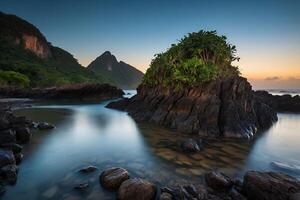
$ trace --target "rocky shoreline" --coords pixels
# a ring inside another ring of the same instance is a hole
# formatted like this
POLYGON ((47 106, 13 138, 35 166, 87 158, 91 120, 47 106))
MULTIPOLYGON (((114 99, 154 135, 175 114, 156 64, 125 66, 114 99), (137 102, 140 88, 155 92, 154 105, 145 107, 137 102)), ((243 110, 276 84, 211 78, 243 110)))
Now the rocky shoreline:
POLYGON ((288 95, 273 95, 269 93, 266 91, 255 91, 255 95, 258 99, 271 107, 278 112, 285 112, 300 113, 300 96, 298 95, 294 96, 288 95))
POLYGON ((23 149, 22 145, 30 142, 34 129, 44 130, 56 128, 54 126, 48 123, 44 122, 36 123, 27 118, 22 116, 18 116, 14 115, 10 107, 6 107, 0 103, 0 166, 0 193, 2 194, 6 191, 4 186, 8 184, 13 185, 15 184, 17 180, 18 166, 21 162, 23 157, 22 150, 23 149))
MULTIPOLYGON (((220 172, 213 171, 206 173, 204 182, 200 182, 197 184, 191 184, 167 186, 158 185, 150 181, 137 177, 131 177, 130 173, 125 169, 120 167, 113 167, 105 169, 99 174, 99 182, 101 186, 112 193, 116 192, 116 196, 118 200, 202 200, 241 200, 245 199, 252 200, 295 200, 299 198, 300 192, 300 181, 284 173, 272 172, 247 171, 242 179, 236 178, 232 178, 220 172)), ((92 173, 98 169, 96 166, 88 166, 78 171, 82 173, 92 173)), ((88 183, 81 183, 77 185, 73 187, 81 192, 86 191, 89 186, 88 183)))
POLYGON ((196 135, 212 137, 245 138, 249 139, 253 137, 257 131, 265 129, 271 126, 277 119, 277 115, 274 110, 265 103, 255 96, 251 86, 247 79, 240 77, 221 79, 209 82, 197 87, 188 88, 178 91, 171 88, 164 88, 163 86, 153 87, 149 87, 141 84, 137 90, 137 95, 131 98, 109 103, 106 107, 127 111, 135 120, 155 123, 172 129, 177 131, 196 135))
POLYGON ((0 97, 5 98, 23 98, 42 99, 51 100, 49 99, 60 100, 69 99, 82 100, 104 100, 116 98, 120 98, 123 96, 124 92, 116 87, 106 84, 79 84, 77 85, 72 85, 59 87, 41 88, 24 89, 16 88, 0 88, 0 97))

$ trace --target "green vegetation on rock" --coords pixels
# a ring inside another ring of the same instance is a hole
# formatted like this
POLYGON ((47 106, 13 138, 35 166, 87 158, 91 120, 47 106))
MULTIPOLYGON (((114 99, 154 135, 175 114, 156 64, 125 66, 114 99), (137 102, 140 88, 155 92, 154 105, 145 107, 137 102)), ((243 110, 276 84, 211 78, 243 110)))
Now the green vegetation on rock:
POLYGON ((29 86, 30 82, 29 78, 25 75, 17 72, 11 71, 4 71, 0 70, 0 83, 1 87, 16 87, 25 88, 29 86))
POLYGON ((155 55, 155 57, 152 61, 150 67, 147 71, 143 79, 143 84, 150 86, 162 85, 168 87, 173 87, 177 89, 180 89, 186 86, 194 86, 219 78, 234 76, 240 75, 237 67, 232 66, 232 62, 239 59, 236 55, 236 47, 228 43, 225 36, 218 36, 216 31, 205 31, 201 30, 201 31, 188 34, 177 44, 173 44, 166 52, 155 55))

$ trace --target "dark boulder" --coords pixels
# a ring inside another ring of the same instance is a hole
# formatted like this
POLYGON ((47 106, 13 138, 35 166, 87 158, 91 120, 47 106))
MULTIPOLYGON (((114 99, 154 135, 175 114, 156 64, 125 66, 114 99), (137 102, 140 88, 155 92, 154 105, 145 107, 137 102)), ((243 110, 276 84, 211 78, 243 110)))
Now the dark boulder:
POLYGON ((15 184, 17 180, 17 177, 18 169, 16 165, 12 164, 13 165, 8 165, 1 167, 0 172, 1 177, 10 184, 15 184))
POLYGON ((11 129, 6 129, 8 130, 4 130, 0 131, 0 144, 9 143, 15 143, 16 141, 16 136, 15 131, 14 131, 11 129))
POLYGON ((226 191, 230 189, 233 185, 233 182, 230 177, 227 176, 221 173, 217 172, 210 172, 205 175, 205 178, 207 185, 215 190, 222 191, 226 191))
POLYGON ((99 178, 102 186, 108 189, 117 189, 125 180, 129 179, 129 172, 126 170, 122 168, 117 167, 113 167, 105 170, 101 173, 99 178))
POLYGON ((191 153, 200 151, 201 141, 202 140, 197 140, 190 138, 186 139, 185 138, 182 142, 181 140, 181 145, 180 145, 183 151, 186 152, 191 153))
POLYGON ((152 200, 155 198, 156 194, 156 185, 146 180, 138 178, 132 178, 134 179, 129 179, 123 182, 119 188, 118 190, 117 199, 120 200, 152 200))
POLYGON ((300 193, 300 181, 288 175, 282 173, 272 172, 266 172, 250 171, 245 174, 244 179, 243 192, 247 197, 247 199, 252 200, 289 200, 289 197, 295 193, 300 193))
POLYGON ((15 159, 16 165, 18 165, 22 162, 23 158, 23 154, 22 153, 18 153, 14 155, 15 159))
POLYGON ((1 150, 0 148, 0 168, 7 165, 14 165, 15 163, 15 159, 13 154, 12 151, 5 150, 1 150))
POLYGON ((24 144, 29 142, 32 136, 31 132, 29 128, 23 127, 24 128, 20 128, 16 129, 16 136, 18 143, 24 144))
POLYGON ((40 130, 47 130, 55 128, 55 126, 49 123, 45 122, 40 122, 39 124, 38 122, 37 128, 40 130))
POLYGON ((4 144, 0 144, 0 148, 2 148, 7 150, 11 150, 14 154, 21 153, 23 149, 24 148, 20 145, 15 143, 2 143, 4 144))

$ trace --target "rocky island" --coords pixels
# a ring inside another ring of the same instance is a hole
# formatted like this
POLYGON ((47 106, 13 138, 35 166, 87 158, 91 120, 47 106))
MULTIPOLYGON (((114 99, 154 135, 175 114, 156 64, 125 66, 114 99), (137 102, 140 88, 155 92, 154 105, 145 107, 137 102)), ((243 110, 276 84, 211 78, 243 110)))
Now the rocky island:
POLYGON ((203 136, 220 136, 232 138, 252 138, 257 131, 270 127, 273 122, 277 121, 277 116, 274 110, 263 101, 256 97, 249 82, 244 78, 239 76, 239 70, 230 63, 240 58, 235 55, 236 51, 234 46, 228 43, 225 36, 219 36, 214 32, 199 31, 201 32, 190 34, 182 39, 179 43, 174 45, 164 53, 158 55, 153 59, 150 67, 147 71, 142 83, 137 90, 137 95, 130 99, 124 99, 107 105, 108 108, 114 108, 126 111, 135 119, 139 121, 146 121, 162 125, 178 131, 203 136))

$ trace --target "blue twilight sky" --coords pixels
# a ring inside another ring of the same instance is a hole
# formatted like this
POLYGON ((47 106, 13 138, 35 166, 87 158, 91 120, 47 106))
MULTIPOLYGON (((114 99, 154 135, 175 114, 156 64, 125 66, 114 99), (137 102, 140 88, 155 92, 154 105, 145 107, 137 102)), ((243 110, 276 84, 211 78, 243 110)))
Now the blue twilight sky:
POLYGON ((166 50, 171 44, 176 42, 185 34, 203 29, 210 30, 217 30, 219 34, 227 35, 229 41, 237 46, 238 54, 241 58, 240 62, 236 63, 240 68, 243 75, 250 79, 254 86, 258 88, 300 88, 300 0, 257 0, 248 1, 238 0, 234 1, 198 0, 140 0, 136 1, 114 0, 9 0, 0 0, 0 10, 6 13, 14 14, 23 18, 38 27, 41 31, 52 44, 68 50, 85 66, 102 53, 107 50, 111 51, 116 57, 144 71, 146 70, 154 54, 166 50))

